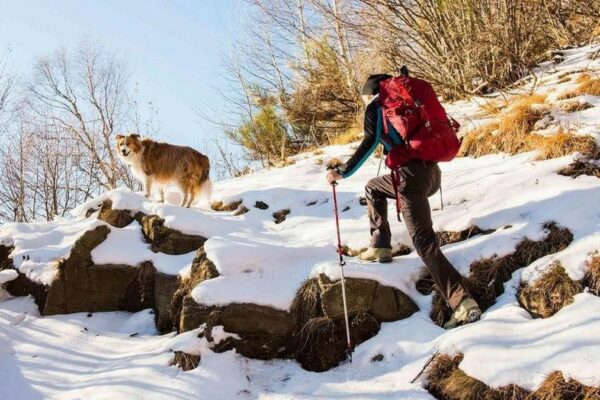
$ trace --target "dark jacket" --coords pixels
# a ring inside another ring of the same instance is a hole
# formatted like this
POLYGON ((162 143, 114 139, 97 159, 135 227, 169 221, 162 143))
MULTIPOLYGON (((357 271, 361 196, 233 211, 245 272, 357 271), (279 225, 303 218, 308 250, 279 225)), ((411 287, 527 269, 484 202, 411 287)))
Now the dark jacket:
POLYGON ((381 140, 382 128, 381 118, 378 97, 375 97, 367 107, 365 112, 363 129, 364 133, 364 136, 362 141, 352 157, 343 165, 339 167, 339 171, 343 178, 347 178, 357 171, 369 157, 377 147, 381 140))

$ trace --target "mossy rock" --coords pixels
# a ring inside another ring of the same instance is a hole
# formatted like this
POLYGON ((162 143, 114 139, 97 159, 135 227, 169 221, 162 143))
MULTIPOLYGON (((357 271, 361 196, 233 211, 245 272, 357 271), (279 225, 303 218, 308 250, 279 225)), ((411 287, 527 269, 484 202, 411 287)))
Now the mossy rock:
POLYGON ((94 312, 123 310, 133 312, 154 307, 154 279, 155 271, 151 263, 145 263, 136 267, 125 265, 94 265, 91 256, 91 251, 105 240, 110 232, 110 227, 103 225, 84 233, 75 243, 68 258, 60 262, 57 275, 48 290, 48 295, 44 305, 40 310, 43 315, 49 315, 82 312, 94 312))
POLYGON ((134 221, 134 217, 132 215, 130 210, 117 210, 112 208, 113 204, 111 200, 107 199, 102 204, 99 210, 98 215, 98 219, 103 221, 115 227, 119 228, 123 228, 127 226, 134 221))
POLYGON ((202 247, 206 240, 203 236, 187 234, 165 226, 165 220, 157 215, 146 215, 141 217, 141 222, 144 235, 148 242, 150 242, 152 251, 156 252, 160 252, 171 255, 179 255, 189 253, 197 250, 202 247))
MULTIPOLYGON (((368 312, 381 322, 394 321, 408 317, 418 310, 417 305, 406 294, 395 288, 382 285, 375 281, 367 279, 347 278, 345 283, 348 311, 351 315, 360 312, 368 312)), ((341 281, 332 282, 326 275, 321 274, 318 279, 321 290, 320 299, 323 315, 333 319, 338 319, 344 316, 341 281)))
POLYGON ((241 339, 230 338, 220 345, 218 351, 225 351, 234 347, 238 353, 250 358, 268 360, 268 359, 289 357, 295 349, 293 336, 294 326, 293 319, 289 313, 264 306, 252 304, 231 304, 224 306, 209 306, 198 304, 188 295, 183 298, 180 321, 180 331, 183 332, 195 329, 204 324, 210 327, 220 325, 228 332, 237 334, 241 339))

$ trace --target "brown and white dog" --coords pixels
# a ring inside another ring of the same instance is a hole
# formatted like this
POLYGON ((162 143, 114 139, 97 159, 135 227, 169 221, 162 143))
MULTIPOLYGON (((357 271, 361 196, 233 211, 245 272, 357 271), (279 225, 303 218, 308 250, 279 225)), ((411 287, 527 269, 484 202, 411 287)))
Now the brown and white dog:
POLYGON ((189 147, 157 142, 149 139, 142 139, 136 134, 131 134, 127 136, 116 135, 116 145, 118 154, 121 160, 131 167, 133 174, 144 183, 145 196, 150 198, 153 185, 159 184, 160 201, 164 203, 164 191, 163 186, 167 184, 176 184, 182 192, 181 206, 189 208, 199 194, 209 203, 212 190, 212 184, 209 177, 210 166, 208 157, 189 147))

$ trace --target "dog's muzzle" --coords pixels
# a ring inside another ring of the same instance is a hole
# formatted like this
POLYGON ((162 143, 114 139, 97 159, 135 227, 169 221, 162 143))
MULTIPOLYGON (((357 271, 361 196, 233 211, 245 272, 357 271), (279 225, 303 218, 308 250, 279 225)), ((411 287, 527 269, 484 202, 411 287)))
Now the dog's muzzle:
POLYGON ((130 153, 130 152, 124 149, 121 151, 121 152, 123 156, 127 157, 130 153))

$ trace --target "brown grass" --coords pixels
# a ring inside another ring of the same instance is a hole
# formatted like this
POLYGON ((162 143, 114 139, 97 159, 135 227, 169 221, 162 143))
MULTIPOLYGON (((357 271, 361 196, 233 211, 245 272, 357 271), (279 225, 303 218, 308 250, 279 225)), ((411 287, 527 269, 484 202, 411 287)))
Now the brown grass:
POLYGON ((484 235, 492 233, 496 230, 492 229, 484 230, 476 226, 471 226, 461 231, 442 231, 436 233, 438 241, 438 245, 442 246, 455 243, 466 240, 474 236, 479 235, 484 235))
MULTIPOLYGON (((504 283, 509 280, 512 275, 517 269, 525 267, 541 257, 563 250, 573 241, 573 235, 568 229, 560 227, 555 222, 549 222, 543 225, 547 235, 541 241, 535 241, 525 238, 519 242, 514 253, 501 257, 494 257, 477 260, 471 264, 469 276, 464 280, 464 284, 471 295, 478 303, 482 310, 485 310, 495 303, 497 297, 504 292, 504 283)), ((430 316, 435 323, 441 326, 449 318, 451 310, 441 296, 437 292, 433 299, 432 310, 430 316)))
POLYGON ((573 101, 569 101, 564 103, 560 105, 560 109, 564 112, 566 113, 570 113, 584 111, 594 107, 590 103, 584 102, 573 101))
POLYGON ((343 245, 342 246, 342 254, 348 257, 356 257, 362 253, 363 252, 367 250, 367 248, 353 249, 345 244, 343 245))
POLYGON ((362 134, 362 130, 358 128, 353 128, 347 132, 333 137, 330 141, 330 145, 343 145, 355 142, 361 139, 362 134))
POLYGON ((582 82, 578 89, 582 94, 586 94, 596 96, 600 96, 600 78, 591 78, 582 82))
POLYGON ((520 304, 524 308, 535 318, 549 318, 565 306, 572 303, 575 295, 583 291, 583 286, 578 282, 572 280, 568 275, 560 262, 554 262, 546 272, 537 280, 532 284, 523 284, 519 290, 518 297, 520 304))
POLYGON ((501 111, 507 106, 507 102, 505 101, 495 100, 491 100, 481 105, 480 108, 488 114, 493 116, 496 115, 500 114, 501 111))
POLYGON ((319 285, 317 279, 309 279, 304 282, 297 291, 291 306, 290 311, 298 327, 302 327, 311 319, 323 316, 320 297, 321 290, 319 285))
POLYGON ((290 209, 283 209, 273 213, 272 215, 276 224, 279 224, 285 221, 287 217, 290 213, 291 212, 290 209))
POLYGON ((197 368, 200 362, 201 358, 200 356, 192 355, 182 352, 176 350, 174 358, 171 363, 171 365, 176 365, 184 371, 189 371, 197 368))
POLYGON ((240 205, 242 204, 242 200, 238 200, 240 201, 236 201, 229 203, 225 203, 222 201, 216 201, 211 203, 211 209, 215 211, 233 211, 237 210, 240 205))
POLYGON ((502 152, 514 154, 530 151, 536 148, 540 136, 530 134, 536 122, 540 120, 549 110, 544 106, 545 96, 535 94, 533 95, 516 97, 506 109, 499 116, 497 121, 482 126, 464 136, 459 155, 477 157, 489 154, 502 152))
POLYGON ((538 160, 546 160, 560 157, 577 152, 585 156, 587 156, 595 153, 598 149, 595 139, 590 136, 577 135, 569 132, 561 131, 549 137, 539 137, 537 147, 538 153, 535 159, 538 160))
POLYGON ((595 388, 586 386, 575 380, 566 380, 564 376, 561 372, 557 371, 548 376, 539 388, 534 392, 530 398, 533 400, 584 400, 600 399, 600 388, 595 388))
POLYGON ((557 99, 560 100, 570 99, 584 94, 596 96, 600 96, 600 78, 595 78, 587 74, 582 74, 577 77, 576 82, 579 85, 574 89, 563 92, 557 99))
POLYGON ((239 216, 244 214, 250 211, 249 210, 249 209, 243 205, 240 205, 233 214, 233 216, 239 216))
POLYGON ((427 380, 426 388, 435 398, 446 400, 591 400, 600 398, 600 388, 589 387, 573 379, 567 380, 561 372, 557 371, 550 374, 534 393, 515 385, 510 385, 498 388, 491 387, 481 381, 467 375, 458 368, 463 358, 462 354, 451 356, 442 353, 436 357, 426 370, 427 380))
POLYGON ((587 268, 585 276, 583 281, 585 285, 589 288, 590 292, 600 297, 600 254, 596 253, 587 264, 587 268))
POLYGON ((575 160, 568 166, 558 171, 559 175, 567 176, 571 176, 572 178, 576 178, 582 175, 594 176, 600 179, 600 165, 595 161, 600 160, 600 149, 597 149, 595 153, 590 155, 584 155, 581 157, 579 157, 575 160))

